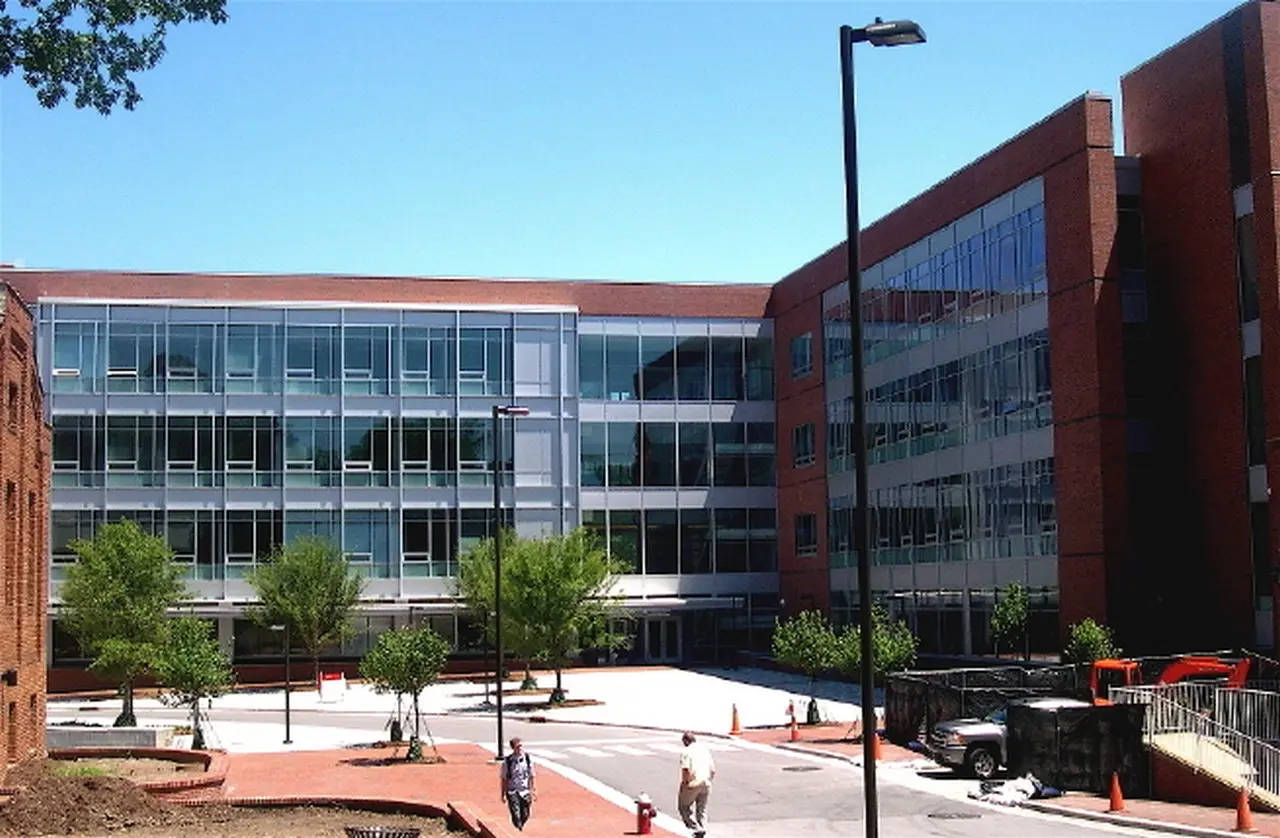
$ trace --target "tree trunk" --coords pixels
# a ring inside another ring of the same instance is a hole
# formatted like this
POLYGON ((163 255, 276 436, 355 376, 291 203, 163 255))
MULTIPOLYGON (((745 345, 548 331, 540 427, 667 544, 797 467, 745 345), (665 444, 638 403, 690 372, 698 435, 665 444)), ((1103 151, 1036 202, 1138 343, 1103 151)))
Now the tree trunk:
POLYGON ((558 665, 555 669, 556 685, 549 699, 549 704, 559 704, 564 702, 565 698, 564 692, 562 686, 562 670, 558 665))
POLYGON ((132 727, 136 726, 136 718, 134 712, 133 692, 134 688, 132 676, 123 683, 124 690, 122 708, 121 712, 115 721, 113 726, 118 727, 132 727))
POLYGON ((420 720, 419 699, 419 695, 416 691, 413 695, 414 727, 414 738, 420 738, 420 720))
POLYGON ((318 652, 313 655, 313 681, 318 690, 319 687, 320 677, 318 657, 318 652))
POLYGON ((199 697, 192 700, 192 750, 204 750, 205 746, 204 736, 201 729, 200 722, 199 697))

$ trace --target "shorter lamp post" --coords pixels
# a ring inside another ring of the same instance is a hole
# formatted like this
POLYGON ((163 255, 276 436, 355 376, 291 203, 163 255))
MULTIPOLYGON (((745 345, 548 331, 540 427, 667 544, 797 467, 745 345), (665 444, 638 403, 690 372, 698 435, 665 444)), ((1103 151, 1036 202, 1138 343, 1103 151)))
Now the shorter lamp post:
POLYGON ((496 405, 492 406, 493 464, 493 517, 495 592, 496 700, 497 746, 497 759, 502 759, 504 751, 503 734, 503 676, 504 654, 502 640, 501 558, 502 533, 501 528, 501 500, 500 495, 502 455, 500 418, 526 416, 531 412, 528 407, 517 405, 496 405))
POLYGON ((287 623, 271 626, 272 631, 283 632, 285 668, 285 686, 284 690, 285 704, 285 737, 282 744, 292 744, 290 723, 291 723, 290 701, 291 691, 291 649, 289 624, 287 623))

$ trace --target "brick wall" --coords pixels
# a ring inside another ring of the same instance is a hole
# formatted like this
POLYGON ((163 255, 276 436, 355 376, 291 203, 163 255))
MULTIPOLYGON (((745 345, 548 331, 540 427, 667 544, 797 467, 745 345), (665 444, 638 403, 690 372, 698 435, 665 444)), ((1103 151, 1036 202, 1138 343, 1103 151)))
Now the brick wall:
POLYGON ((44 749, 46 665, 47 563, 50 433, 44 418, 43 396, 36 366, 33 320, 13 290, 4 287, 3 318, 0 322, 0 410, 0 503, 4 504, 0 528, 0 662, 0 750, 0 776, 7 765, 44 749))

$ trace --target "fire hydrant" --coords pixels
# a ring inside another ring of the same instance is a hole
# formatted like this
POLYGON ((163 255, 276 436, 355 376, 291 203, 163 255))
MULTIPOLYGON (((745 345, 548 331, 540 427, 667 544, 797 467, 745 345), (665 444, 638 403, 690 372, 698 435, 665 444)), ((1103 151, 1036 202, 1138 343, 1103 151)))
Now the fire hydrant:
POLYGON ((657 816, 657 811, 647 793, 641 793, 635 801, 636 805, 637 825, 637 834, 645 835, 652 834, 652 821, 657 816))

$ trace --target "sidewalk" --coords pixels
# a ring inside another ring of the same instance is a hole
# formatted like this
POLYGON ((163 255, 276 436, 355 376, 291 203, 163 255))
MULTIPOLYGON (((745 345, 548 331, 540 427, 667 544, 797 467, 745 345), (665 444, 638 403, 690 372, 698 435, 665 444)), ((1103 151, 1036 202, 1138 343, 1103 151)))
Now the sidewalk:
MULTIPOLYGON (((1158 829, 1162 827, 1189 827, 1188 834, 1195 834, 1192 830, 1213 830, 1230 835, 1236 826, 1236 813, 1234 809, 1142 799, 1125 799, 1125 813, 1108 813, 1109 801, 1106 797, 1080 793, 1070 793, 1061 798, 1032 801, 1024 805, 1037 811, 1074 817, 1089 816, 1094 819, 1120 824, 1158 829), (1136 821, 1148 821, 1152 824, 1141 824, 1136 821)), ((1280 838, 1280 814, 1254 812, 1252 816, 1255 834, 1280 838)))
MULTIPOLYGON (((404 754, 404 748, 350 749, 266 754, 231 754, 221 797, 233 799, 242 798, 293 799, 305 789, 305 798, 400 800, 471 811, 489 827, 504 826, 514 836, 505 804, 499 798, 498 769, 488 752, 476 745, 455 744, 438 747, 446 763, 433 765, 405 763, 397 758, 404 754)), ((536 788, 539 795, 524 834, 532 836, 613 836, 636 832, 634 815, 547 769, 537 772, 536 788)), ((656 827, 653 834, 671 838, 676 834, 656 827)))

